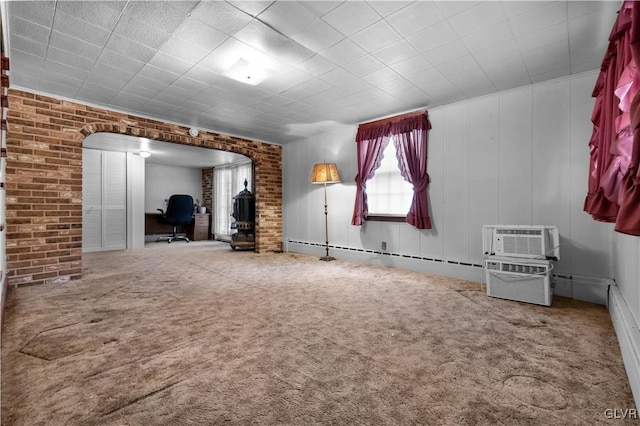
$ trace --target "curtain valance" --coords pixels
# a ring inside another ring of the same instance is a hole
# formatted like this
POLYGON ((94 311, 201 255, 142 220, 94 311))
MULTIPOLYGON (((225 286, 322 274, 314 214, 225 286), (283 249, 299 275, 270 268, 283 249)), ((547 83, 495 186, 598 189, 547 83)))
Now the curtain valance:
POLYGON ((356 142, 360 142, 364 140, 374 140, 385 136, 389 136, 409 132, 413 130, 428 130, 432 128, 428 116, 428 112, 423 110, 362 124, 358 128, 356 138, 356 142))

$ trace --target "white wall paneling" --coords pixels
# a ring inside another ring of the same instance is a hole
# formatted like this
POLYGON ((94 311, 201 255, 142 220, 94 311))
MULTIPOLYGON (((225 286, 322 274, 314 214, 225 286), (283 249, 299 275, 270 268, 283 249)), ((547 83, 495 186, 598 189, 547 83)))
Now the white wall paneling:
MULTIPOLYGON (((470 215, 469 182, 469 137, 470 133, 469 122, 469 102, 455 104, 445 108, 443 132, 444 132, 444 173, 440 178, 444 180, 443 219, 443 232, 445 236, 443 250, 444 258, 468 261, 469 241, 469 219, 470 215)), ((431 130, 435 133, 439 130, 431 130)))
POLYGON ((329 186, 329 244, 345 247, 332 254, 349 258, 348 249, 370 262, 389 264, 423 265, 418 269, 457 276, 471 276, 474 269, 461 271, 459 263, 476 265, 482 262, 481 225, 488 224, 557 225, 566 244, 558 271, 568 275, 609 278, 613 276, 610 226, 592 220, 582 209, 586 188, 589 158, 587 145, 591 130, 590 118, 593 101, 590 96, 597 74, 591 73, 529 86, 429 110, 432 127, 429 136, 428 171, 432 180, 428 190, 433 230, 419 230, 403 223, 368 222, 362 227, 350 226, 355 190, 352 179, 344 170, 351 168, 355 177, 356 160, 354 139, 356 128, 316 136, 283 146, 284 164, 284 215, 285 239, 298 242, 290 246, 321 254, 324 241, 321 187, 316 192, 308 182, 312 164, 319 161, 335 161, 340 168, 343 183, 329 186), (379 254, 381 241, 387 241, 387 251, 398 256, 379 254), (361 255, 359 249, 370 250, 361 255))
POLYGON ((498 186, 494 184, 499 180, 499 99, 495 97, 489 97, 470 102, 470 120, 469 125, 470 133, 469 156, 469 208, 468 227, 469 231, 468 244, 468 259, 471 263, 482 264, 483 259, 482 244, 482 225, 498 223, 499 214, 499 195, 498 186))
POLYGON ((538 225, 556 225, 567 244, 561 245, 561 260, 555 264, 555 271, 561 273, 571 273, 571 264, 570 223, 570 212, 571 204, 570 191, 571 187, 570 172, 570 127, 567 120, 570 115, 570 80, 562 80, 558 82, 535 86, 533 90, 532 175, 532 223, 538 225))
POLYGON ((157 209, 165 209, 166 205, 164 200, 169 198, 172 194, 184 194, 191 195, 194 199, 198 199, 202 201, 202 170, 197 168, 178 167, 146 163, 145 168, 145 212, 157 213, 157 209))
POLYGON ((532 95, 530 86, 498 95, 500 103, 499 166, 499 178, 497 182, 499 193, 499 224, 531 224, 531 215, 532 165, 531 161, 532 153, 532 95))
POLYGON ((588 145, 592 132, 593 127, 590 120, 593 108, 593 99, 591 95, 594 85, 593 75, 589 74, 571 79, 571 112, 570 125, 571 135, 570 158, 567 166, 570 170, 570 183, 569 198, 571 202, 570 209, 570 240, 567 234, 563 233, 563 244, 570 244, 572 255, 570 269, 585 275, 599 277, 614 277, 612 252, 613 234, 613 225, 608 223, 596 222, 587 214, 583 210, 588 184, 588 167, 582 166, 589 163, 590 154, 588 145))

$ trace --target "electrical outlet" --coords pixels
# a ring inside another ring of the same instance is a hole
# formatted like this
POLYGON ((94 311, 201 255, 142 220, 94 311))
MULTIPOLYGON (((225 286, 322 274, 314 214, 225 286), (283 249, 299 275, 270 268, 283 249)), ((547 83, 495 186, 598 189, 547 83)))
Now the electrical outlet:
POLYGON ((387 248, 387 242, 383 241, 381 244, 381 248, 382 250, 386 250, 387 248))

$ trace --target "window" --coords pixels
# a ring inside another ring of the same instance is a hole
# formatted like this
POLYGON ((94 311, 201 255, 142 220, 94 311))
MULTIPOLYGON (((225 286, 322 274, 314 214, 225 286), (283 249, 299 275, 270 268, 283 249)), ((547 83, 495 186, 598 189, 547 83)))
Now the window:
POLYGON ((367 181, 367 195, 369 215, 369 219, 375 220, 380 216, 398 216, 404 218, 409 210, 412 201, 413 193, 412 185, 405 181, 400 172, 396 155, 396 150, 392 137, 383 153, 383 157, 379 168, 377 169, 373 178, 367 181))
POLYGON ((230 240, 231 236, 231 224, 234 220, 231 215, 233 211, 233 197, 244 189, 244 180, 247 179, 248 184, 247 188, 252 191, 252 162, 240 164, 214 168, 213 203, 213 211, 214 215, 213 228, 215 239, 230 240))

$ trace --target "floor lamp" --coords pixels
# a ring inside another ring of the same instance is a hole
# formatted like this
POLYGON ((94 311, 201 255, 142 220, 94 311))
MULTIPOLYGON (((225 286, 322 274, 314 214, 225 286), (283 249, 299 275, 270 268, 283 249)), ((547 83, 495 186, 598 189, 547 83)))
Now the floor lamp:
POLYGON ((340 183, 340 178, 337 167, 335 163, 319 163, 314 165, 311 178, 311 184, 324 184, 324 203, 325 225, 325 243, 326 255, 321 257, 320 260, 327 261, 335 260, 335 258, 329 255, 328 226, 328 219, 326 183, 340 183))

